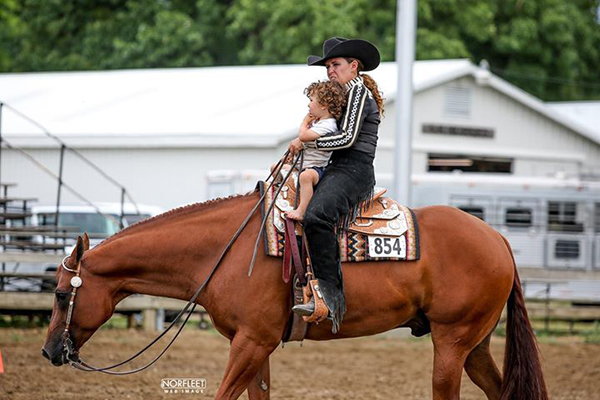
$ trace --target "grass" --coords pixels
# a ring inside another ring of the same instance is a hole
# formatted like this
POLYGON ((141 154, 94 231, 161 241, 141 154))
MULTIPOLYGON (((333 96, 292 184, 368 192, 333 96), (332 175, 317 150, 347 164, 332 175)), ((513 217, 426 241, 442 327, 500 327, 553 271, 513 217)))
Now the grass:
POLYGON ((600 332, 596 331, 595 332, 580 334, 583 338, 585 343, 592 344, 600 344, 600 332))
POLYGON ((0 315, 0 328, 35 328, 44 327, 48 325, 49 321, 49 316, 41 315, 31 315, 27 316, 23 315, 0 315))

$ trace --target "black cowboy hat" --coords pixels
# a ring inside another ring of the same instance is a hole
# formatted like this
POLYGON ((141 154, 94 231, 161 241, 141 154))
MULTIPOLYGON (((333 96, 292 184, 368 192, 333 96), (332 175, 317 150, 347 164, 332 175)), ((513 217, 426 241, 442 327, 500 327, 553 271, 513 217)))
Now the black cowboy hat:
POLYGON ((349 39, 338 37, 334 37, 327 40, 323 44, 323 57, 311 55, 307 59, 307 65, 312 66, 317 65, 324 66, 326 60, 337 57, 349 57, 357 59, 362 62, 365 71, 370 71, 375 69, 380 63, 380 54, 377 48, 370 42, 360 39, 349 39))

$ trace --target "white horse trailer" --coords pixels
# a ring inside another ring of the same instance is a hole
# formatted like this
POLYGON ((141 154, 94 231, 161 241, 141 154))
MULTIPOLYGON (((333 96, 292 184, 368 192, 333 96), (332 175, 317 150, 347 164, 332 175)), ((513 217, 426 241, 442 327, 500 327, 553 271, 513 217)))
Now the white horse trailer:
POLYGON ((429 174, 413 175, 412 200, 415 207, 437 204, 454 206, 483 220, 501 232, 511 243, 517 264, 521 267, 527 267, 589 271, 600 270, 600 182, 586 182, 575 179, 547 178, 528 178, 465 174, 429 174))

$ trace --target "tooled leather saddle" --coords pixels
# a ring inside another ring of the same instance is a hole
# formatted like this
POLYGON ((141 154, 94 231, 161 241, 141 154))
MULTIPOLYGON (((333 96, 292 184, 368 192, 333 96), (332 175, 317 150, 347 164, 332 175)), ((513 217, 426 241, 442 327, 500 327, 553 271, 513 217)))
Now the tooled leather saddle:
MULTIPOLYGON (((341 262, 354 262, 388 260, 416 260, 420 259, 418 222, 414 213, 410 208, 401 205, 389 197, 385 197, 386 189, 376 187, 374 191, 373 200, 362 205, 360 215, 354 222, 349 225, 348 230, 338 235, 341 262)), ((275 184, 266 193, 262 211, 264 217, 266 212, 271 208, 271 203, 276 202, 268 216, 263 233, 266 253, 271 256, 282 257, 285 251, 285 212, 294 209, 296 202, 297 173, 293 173, 281 189, 279 196, 275 199, 278 188, 275 184)), ((296 236, 302 236, 302 230, 300 224, 296 224, 296 236)), ((264 183, 260 181, 259 188, 262 195, 266 189, 264 183)))

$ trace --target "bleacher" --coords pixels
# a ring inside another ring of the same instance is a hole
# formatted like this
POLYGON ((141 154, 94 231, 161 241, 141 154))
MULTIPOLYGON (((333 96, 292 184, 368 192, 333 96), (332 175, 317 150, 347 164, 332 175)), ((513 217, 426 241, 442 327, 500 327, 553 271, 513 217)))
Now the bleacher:
POLYGON ((58 263, 64 256, 65 249, 79 232, 78 228, 51 226, 34 226, 30 224, 31 206, 38 200, 32 197, 16 197, 10 196, 10 190, 16 187, 16 183, 0 183, 0 190, 0 291, 9 290, 13 281, 29 281, 31 285, 21 285, 24 290, 29 289, 38 291, 42 289, 53 290, 53 285, 47 285, 55 279, 52 273, 46 275, 43 271, 25 273, 19 270, 22 264, 37 263, 58 263))

